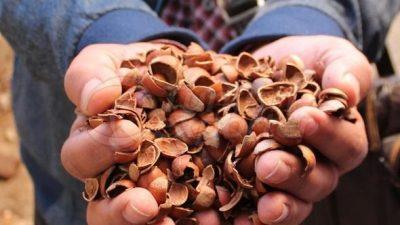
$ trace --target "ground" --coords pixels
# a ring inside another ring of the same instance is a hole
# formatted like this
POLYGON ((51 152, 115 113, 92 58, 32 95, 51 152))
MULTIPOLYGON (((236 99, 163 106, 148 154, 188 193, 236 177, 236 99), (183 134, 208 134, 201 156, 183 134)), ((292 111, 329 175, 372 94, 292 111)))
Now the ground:
MULTIPOLYGON (((0 180, 0 225, 33 225, 33 187, 28 173, 23 164, 20 164, 14 176, 6 180, 0 180)), ((14 124, 11 107, 10 84, 12 69, 13 54, 11 49, 4 39, 0 36, 0 157, 15 157, 19 158, 18 145, 18 138, 14 124)), ((399 15, 392 27, 388 37, 387 45, 389 49, 389 53, 395 64, 395 71, 400 75, 400 17, 399 15)))
MULTIPOLYGON (((6 180, 0 180, 0 225, 33 225, 33 189, 31 181, 26 169, 21 163, 17 169, 16 173, 10 178, 6 180)), ((19 158, 18 143, 18 139, 13 118, 11 107, 10 84, 12 69, 12 64, 13 54, 10 47, 9 47, 4 39, 0 35, 0 158, 5 156, 15 158, 19 158)))

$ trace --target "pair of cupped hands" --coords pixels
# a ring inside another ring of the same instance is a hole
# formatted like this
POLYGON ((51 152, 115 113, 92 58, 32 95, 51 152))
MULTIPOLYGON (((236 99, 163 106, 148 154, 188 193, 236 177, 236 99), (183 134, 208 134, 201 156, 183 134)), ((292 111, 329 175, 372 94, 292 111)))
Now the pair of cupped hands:
MULTIPOLYGON (((310 174, 302 177, 302 160, 280 149, 264 153, 256 163, 255 168, 257 177, 267 185, 274 187, 277 191, 267 193, 259 199, 257 207, 259 219, 265 224, 292 225, 300 224, 311 212, 313 204, 329 195, 337 186, 339 177, 359 165, 367 154, 368 145, 363 120, 355 108, 352 109, 357 117, 355 124, 329 116, 316 108, 302 107, 293 113, 289 119, 298 121, 304 141, 319 151, 316 167, 310 174)), ((129 45, 111 44, 97 44, 86 47, 73 60, 65 76, 65 90, 69 98, 77 107, 77 117, 71 128, 70 134, 62 149, 61 156, 64 167, 73 176, 82 180, 96 176, 114 164, 114 152, 126 149, 131 143, 132 135, 137 135, 137 128, 132 122, 124 120, 105 123, 93 129, 84 129, 87 117, 105 111, 121 93, 121 79, 126 73, 126 69, 120 68, 122 61, 132 58, 136 54, 154 48, 159 44, 145 43, 134 43, 129 45)), ((293 36, 280 39, 259 48, 252 53, 257 58, 271 56, 277 61, 292 54, 299 56, 304 62, 306 68, 313 69, 317 72, 323 88, 336 87, 348 94, 350 106, 356 106, 365 95, 371 84, 372 70, 366 57, 349 42, 340 38, 328 36, 293 36)), ((150 192, 142 188, 131 188, 115 198, 89 202, 87 209, 87 221, 89 225, 135 225, 144 224, 154 218, 158 212, 158 205, 150 192)), ((223 223, 215 210, 197 212, 196 217, 201 225, 217 225, 223 223)), ((243 214, 234 219, 234 225, 251 225, 248 215, 243 214)), ((158 225, 175 224, 169 217, 158 223, 158 225)))

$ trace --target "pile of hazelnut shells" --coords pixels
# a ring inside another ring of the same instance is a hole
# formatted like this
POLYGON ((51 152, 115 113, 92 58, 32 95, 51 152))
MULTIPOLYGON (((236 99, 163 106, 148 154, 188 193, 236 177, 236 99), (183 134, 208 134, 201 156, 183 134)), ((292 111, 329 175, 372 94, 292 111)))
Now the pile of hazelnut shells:
POLYGON ((165 216, 171 217, 176 224, 185 225, 197 224, 194 214, 199 211, 211 208, 215 209, 225 221, 229 221, 240 213, 247 212, 253 224, 261 224, 257 216, 257 200, 271 189, 257 178, 254 166, 259 156, 265 152, 278 149, 289 152, 299 157, 304 163, 304 175, 310 172, 317 162, 311 147, 302 144, 302 138, 298 123, 287 119, 293 112, 303 106, 316 107, 330 115, 354 122, 354 118, 350 112, 346 96, 342 91, 332 88, 322 90, 315 71, 305 69, 303 63, 299 57, 292 55, 276 63, 271 57, 257 59, 247 52, 235 56, 206 51, 193 42, 189 47, 168 44, 160 45, 123 62, 121 66, 126 74, 122 80, 123 93, 109 110, 91 117, 87 121, 90 130, 103 123, 119 120, 130 120, 136 125, 137 135, 133 135, 130 149, 114 153, 115 164, 96 178, 85 179, 84 200, 91 201, 104 198, 113 198, 130 188, 139 187, 147 189, 154 197, 159 205, 159 213, 149 224, 155 223, 165 216))

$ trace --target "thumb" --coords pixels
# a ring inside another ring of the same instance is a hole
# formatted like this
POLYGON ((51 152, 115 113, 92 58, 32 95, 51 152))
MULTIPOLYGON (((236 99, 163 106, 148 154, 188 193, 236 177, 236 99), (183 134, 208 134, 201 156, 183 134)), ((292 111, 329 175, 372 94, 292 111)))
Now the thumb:
POLYGON ((112 105, 115 99, 121 95, 122 89, 120 78, 118 74, 122 62, 132 58, 142 52, 146 52, 158 46, 159 45, 148 43, 136 43, 128 45, 108 44, 98 44, 89 46, 84 49, 75 57, 65 75, 64 85, 66 93, 69 98, 78 108, 82 112, 87 115, 92 115, 104 111, 112 105))

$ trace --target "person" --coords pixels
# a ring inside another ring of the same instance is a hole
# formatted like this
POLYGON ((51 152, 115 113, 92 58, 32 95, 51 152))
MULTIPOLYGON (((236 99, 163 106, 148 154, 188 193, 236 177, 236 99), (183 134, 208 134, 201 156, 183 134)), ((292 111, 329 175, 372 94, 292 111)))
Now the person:
MULTIPOLYGON (((186 45, 193 41, 207 46, 195 33, 185 29, 166 25, 144 1, 135 0, 97 1, 25 1, 2 0, 0 4, 0 29, 15 51, 13 90, 13 104, 20 140, 22 157, 34 181, 37 217, 36 224, 80 224, 101 225, 144 224, 157 213, 156 203, 148 191, 136 187, 111 200, 101 200, 85 204, 81 197, 82 179, 95 176, 113 163, 113 152, 121 149, 125 143, 114 141, 130 135, 132 124, 126 121, 112 122, 97 129, 112 130, 106 145, 92 140, 90 131, 81 128, 86 117, 104 111, 122 91, 119 81, 121 60, 155 45, 142 42, 161 38, 173 40, 186 45)), ((395 0, 384 0, 379 2, 368 0, 335 1, 331 0, 271 0, 263 7, 240 35, 225 45, 221 51, 234 54, 250 48, 256 57, 270 55, 278 60, 290 54, 296 54, 304 61, 306 66, 317 71, 324 88, 333 87, 340 88, 348 95, 351 106, 357 106, 370 87, 372 72, 369 62, 379 58, 390 22, 400 6, 400 2, 395 0)), ((336 120, 315 109, 305 107, 296 111, 290 119, 299 121, 304 140, 318 150, 322 156, 313 172, 304 178, 300 176, 301 160, 280 150, 264 153, 256 165, 257 175, 263 182, 277 189, 260 198, 257 206, 261 222, 268 224, 290 225, 299 224, 310 214, 313 204, 329 195, 337 186, 339 177, 358 166, 366 155, 368 146, 362 119, 354 108, 358 122, 354 124, 336 120)), ((203 211, 196 216, 201 224, 221 224, 214 211, 203 211)), ((184 3, 198 7, 204 7, 197 0, 183 1, 173 0, 166 3, 166 8, 184 3)), ((235 224, 248 224, 247 218, 240 217, 235 219, 235 224)), ((171 224, 171 220, 165 219, 162 224, 171 224)), ((202 20, 211 20, 207 13, 202 20)))

